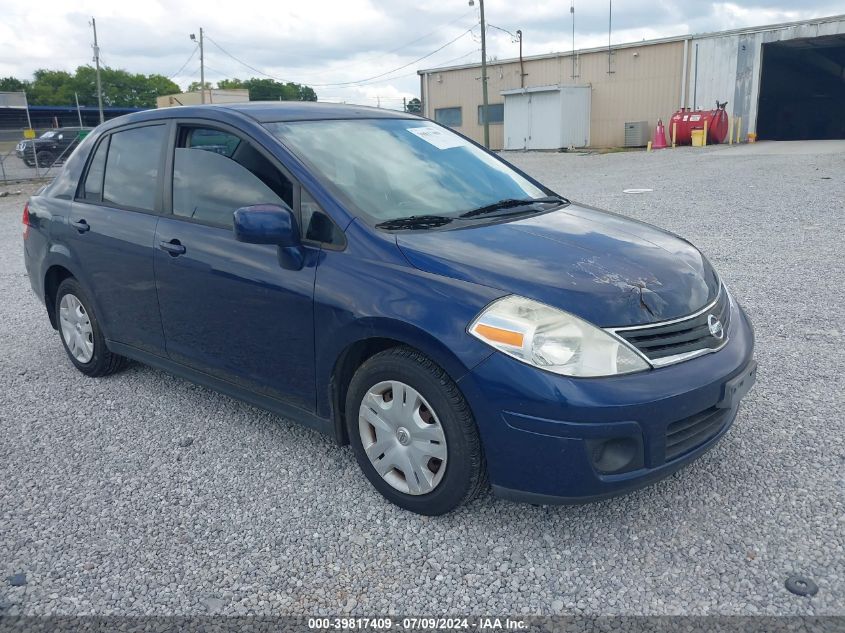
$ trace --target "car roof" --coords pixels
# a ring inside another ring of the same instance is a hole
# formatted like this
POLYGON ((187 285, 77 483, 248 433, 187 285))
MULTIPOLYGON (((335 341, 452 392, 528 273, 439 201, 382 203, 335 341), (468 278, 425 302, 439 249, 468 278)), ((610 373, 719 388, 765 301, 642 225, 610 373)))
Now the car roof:
POLYGON ((242 112, 260 122, 336 119, 373 118, 417 118, 411 114, 403 112, 357 105, 316 102, 296 101, 280 102, 266 101, 229 104, 217 106, 242 112))
POLYGON ((420 119, 416 115, 399 111, 354 105, 314 102, 291 101, 283 102, 267 101, 269 102, 253 102, 181 106, 147 110, 118 117, 107 122, 106 129, 120 124, 162 119, 188 117, 201 117, 218 118, 236 113, 260 123, 317 120, 363 119, 420 119))

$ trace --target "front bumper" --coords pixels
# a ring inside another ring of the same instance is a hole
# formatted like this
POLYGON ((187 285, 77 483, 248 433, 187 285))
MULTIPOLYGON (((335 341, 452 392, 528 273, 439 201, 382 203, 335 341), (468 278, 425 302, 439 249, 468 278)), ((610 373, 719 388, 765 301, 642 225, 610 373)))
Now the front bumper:
POLYGON ((534 503, 578 503, 617 495, 643 486, 667 476, 707 451, 728 431, 736 416, 740 401, 754 380, 757 365, 753 360, 754 335, 751 325, 741 308, 733 301, 728 343, 717 352, 663 368, 622 376, 591 379, 575 379, 544 372, 496 352, 459 381, 478 422, 493 490, 500 497, 534 503))

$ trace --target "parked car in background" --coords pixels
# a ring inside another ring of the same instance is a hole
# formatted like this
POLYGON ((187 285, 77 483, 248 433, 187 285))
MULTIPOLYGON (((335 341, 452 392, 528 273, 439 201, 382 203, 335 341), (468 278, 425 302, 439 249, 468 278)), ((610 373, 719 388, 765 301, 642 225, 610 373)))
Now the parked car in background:
POLYGON ((23 212, 25 262, 33 290, 42 300, 72 364, 92 378, 118 371, 129 357, 299 421, 350 445, 365 476, 385 498, 415 513, 442 514, 471 499, 490 482, 497 496, 536 503, 576 502, 613 496, 660 479, 700 456, 727 432, 756 376, 752 325, 704 255, 688 242, 656 227, 571 202, 495 155, 445 127, 411 114, 344 105, 288 102, 185 107, 141 112, 109 121, 89 135, 51 184, 29 200, 23 212))
POLYGON ((90 128, 74 128, 67 127, 48 130, 36 139, 23 139, 16 145, 16 154, 27 166, 34 167, 37 159, 38 166, 46 168, 64 162, 85 136, 90 132, 90 128))

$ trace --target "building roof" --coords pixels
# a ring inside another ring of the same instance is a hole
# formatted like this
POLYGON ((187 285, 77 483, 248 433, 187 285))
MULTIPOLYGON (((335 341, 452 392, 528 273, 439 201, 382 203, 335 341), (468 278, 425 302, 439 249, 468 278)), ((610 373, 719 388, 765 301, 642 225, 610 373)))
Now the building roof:
MULTIPOLYGON (((723 36, 727 36, 788 28, 797 26, 841 21, 845 21, 845 14, 831 16, 799 21, 735 29, 723 31, 673 36, 662 38, 617 44, 610 46, 614 50, 682 41, 692 39, 699 39, 723 36)), ((565 51, 529 56, 523 56, 523 61, 550 59, 575 55, 607 51, 607 46, 589 48, 565 51)), ((480 67, 480 62, 467 64, 429 68, 416 71, 420 75, 455 70, 476 68, 480 67)), ((500 65, 519 62, 519 58, 507 58, 488 62, 488 65, 500 65)))

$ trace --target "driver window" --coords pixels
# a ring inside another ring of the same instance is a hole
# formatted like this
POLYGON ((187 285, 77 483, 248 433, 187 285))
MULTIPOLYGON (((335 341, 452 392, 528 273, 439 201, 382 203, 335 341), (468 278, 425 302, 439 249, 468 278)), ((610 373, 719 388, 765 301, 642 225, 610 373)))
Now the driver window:
POLYGON ((173 214, 226 228, 232 228, 234 211, 240 207, 258 204, 286 204, 293 209, 293 183, 251 144, 229 133, 207 128, 186 127, 179 130, 174 159, 173 184, 173 214))

